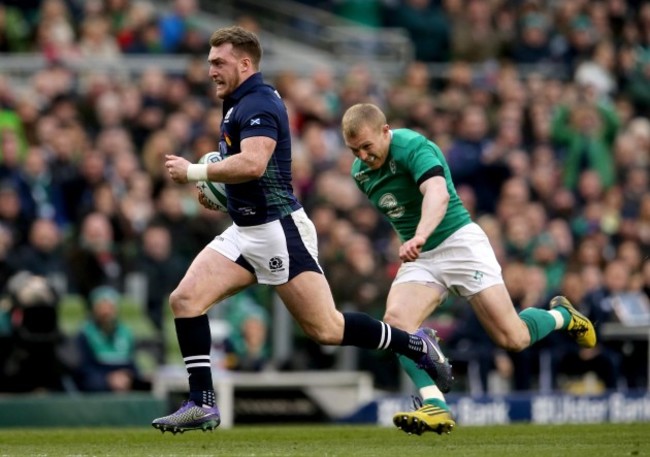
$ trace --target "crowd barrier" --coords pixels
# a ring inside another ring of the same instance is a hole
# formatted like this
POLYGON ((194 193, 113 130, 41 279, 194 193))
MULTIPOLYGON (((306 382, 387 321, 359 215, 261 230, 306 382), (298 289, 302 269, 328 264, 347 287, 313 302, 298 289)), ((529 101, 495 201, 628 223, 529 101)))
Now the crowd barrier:
MULTIPOLYGON (((612 392, 595 396, 582 395, 521 393, 498 396, 487 396, 476 397, 448 394, 446 399, 458 424, 468 426, 503 425, 519 422, 525 422, 537 424, 560 424, 650 422, 650 392, 642 390, 627 392, 612 392)), ((392 417, 396 411, 408 411, 413 409, 413 398, 401 395, 378 398, 370 402, 353 414, 338 420, 344 423, 371 423, 393 428, 392 417)))

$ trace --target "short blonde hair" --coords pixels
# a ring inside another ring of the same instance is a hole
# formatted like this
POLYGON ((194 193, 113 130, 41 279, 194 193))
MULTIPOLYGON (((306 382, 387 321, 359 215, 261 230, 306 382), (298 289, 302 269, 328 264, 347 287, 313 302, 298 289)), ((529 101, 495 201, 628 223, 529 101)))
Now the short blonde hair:
POLYGON ((262 56, 262 48, 257 35, 239 26, 231 26, 225 28, 219 29, 214 32, 211 37, 209 43, 211 47, 218 47, 225 44, 230 43, 236 53, 243 53, 249 56, 253 64, 254 68, 258 69, 262 56))
POLYGON ((386 117, 380 108, 373 104, 369 103, 361 103, 349 107, 343 116, 341 123, 342 131, 344 138, 354 138, 364 126, 368 126, 379 129, 387 123, 386 117))

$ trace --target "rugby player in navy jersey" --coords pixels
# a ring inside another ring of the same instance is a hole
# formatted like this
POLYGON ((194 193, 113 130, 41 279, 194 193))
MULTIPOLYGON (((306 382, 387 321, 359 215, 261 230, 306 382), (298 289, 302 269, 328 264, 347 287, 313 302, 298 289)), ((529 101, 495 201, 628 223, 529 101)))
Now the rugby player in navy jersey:
MULTIPOLYGON (((212 382, 210 354, 211 338, 207 312, 211 306, 255 283, 273 285, 285 305, 307 335, 322 345, 352 345, 369 349, 392 350, 411 359, 436 381, 441 390, 448 391, 452 380, 451 367, 440 351, 435 333, 429 329, 418 329, 413 334, 392 327, 365 314, 353 312, 341 313, 336 309, 329 286, 319 265, 315 228, 293 193, 291 182, 291 142, 287 111, 278 92, 264 81, 259 69, 262 49, 256 35, 236 26, 217 30, 210 38, 209 74, 216 86, 216 95, 223 100, 223 116, 219 149, 224 160, 215 163, 194 164, 176 155, 166 155, 166 167, 174 182, 183 183, 206 180, 225 183, 228 200, 228 208, 233 224, 213 240, 197 255, 180 283, 170 296, 179 345, 189 376, 189 399, 175 413, 154 420, 152 426, 163 431, 181 432, 194 429, 213 429, 221 423, 212 382)), ((205 197, 200 195, 199 200, 206 205, 205 197)))

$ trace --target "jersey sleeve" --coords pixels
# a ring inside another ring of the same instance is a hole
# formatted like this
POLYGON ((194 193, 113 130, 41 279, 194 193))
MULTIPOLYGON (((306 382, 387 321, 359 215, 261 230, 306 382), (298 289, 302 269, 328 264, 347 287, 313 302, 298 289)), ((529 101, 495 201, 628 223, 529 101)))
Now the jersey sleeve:
POLYGON ((247 138, 261 136, 272 138, 274 140, 278 141, 279 123, 278 116, 273 105, 265 103, 258 98, 240 104, 238 112, 238 120, 240 128, 240 140, 247 138))
POLYGON ((406 159, 406 165, 414 179, 415 182, 420 183, 429 177, 441 175, 440 176, 444 175, 443 166, 438 156, 435 145, 422 136, 411 141, 409 145, 408 152, 406 159))

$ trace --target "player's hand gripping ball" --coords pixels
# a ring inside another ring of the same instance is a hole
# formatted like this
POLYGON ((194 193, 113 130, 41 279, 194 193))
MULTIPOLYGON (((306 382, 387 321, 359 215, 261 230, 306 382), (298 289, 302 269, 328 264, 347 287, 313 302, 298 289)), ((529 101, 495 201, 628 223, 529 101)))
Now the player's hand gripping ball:
MULTIPOLYGON (((227 212, 227 199, 225 185, 222 183, 207 181, 197 181, 196 186, 199 190, 199 200, 205 207, 205 203, 211 209, 227 212)), ((205 154, 201 157, 198 163, 201 164, 205 164, 218 162, 222 160, 222 156, 219 152, 213 151, 205 154)))

